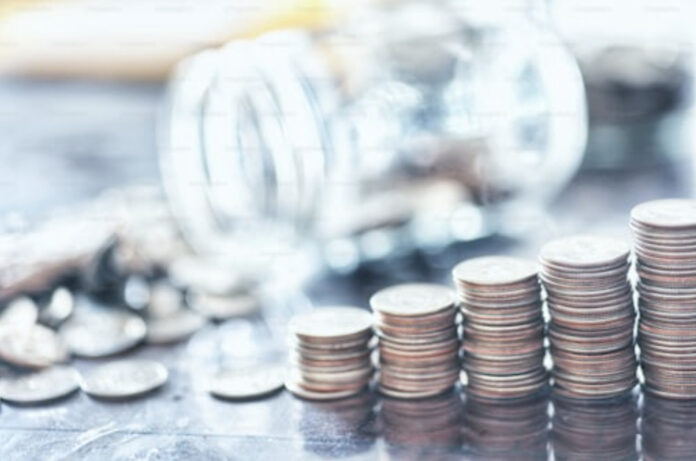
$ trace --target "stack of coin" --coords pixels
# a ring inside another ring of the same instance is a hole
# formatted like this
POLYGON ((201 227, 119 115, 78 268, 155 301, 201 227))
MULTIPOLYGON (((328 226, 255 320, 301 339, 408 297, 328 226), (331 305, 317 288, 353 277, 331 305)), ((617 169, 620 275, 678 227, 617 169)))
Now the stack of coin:
POLYGON ((379 340, 379 359, 380 363, 379 386, 381 392, 386 395, 399 398, 421 398, 443 393, 451 389, 458 379, 459 367, 458 355, 459 341, 455 322, 456 314, 455 294, 451 290, 441 285, 429 284, 404 284, 390 287, 382 290, 373 295, 370 301, 379 340))
POLYGON ((329 400, 348 397, 358 393, 368 385, 373 375, 374 369, 371 359, 370 343, 373 336, 371 315, 366 310, 353 307, 326 307, 293 317, 290 323, 290 369, 284 386, 297 396, 312 400, 329 400))
POLYGON ((547 299, 551 320, 549 328, 550 349, 553 362, 553 374, 555 389, 558 394, 576 398, 606 398, 622 394, 636 386, 636 362, 633 338, 635 315, 632 289, 628 281, 629 259, 629 247, 620 240, 596 236, 574 236, 551 241, 542 248, 540 256, 542 267, 541 278, 547 292, 547 299))
POLYGON ((541 289, 538 278, 537 264, 532 261, 509 257, 493 256, 472 259, 462 262, 453 269, 453 277, 458 293, 464 318, 463 335, 463 372, 462 381, 467 383, 469 393, 488 398, 517 398, 536 393, 548 383, 548 373, 544 366, 544 323, 542 309, 541 289))
POLYGON ((649 202, 636 206, 631 213, 631 226, 634 236, 634 248, 636 256, 636 269, 638 276, 639 307, 641 315, 638 338, 641 354, 641 363, 645 380, 645 386, 648 391, 666 398, 685 399, 696 398, 696 200, 669 199, 649 202))
POLYGON ((637 402, 637 393, 629 393, 618 397, 608 399, 580 400, 554 395, 553 402, 552 436, 554 456, 555 460, 595 460, 599 459, 612 460, 639 460, 636 443, 637 435, 637 422, 639 414, 637 402))

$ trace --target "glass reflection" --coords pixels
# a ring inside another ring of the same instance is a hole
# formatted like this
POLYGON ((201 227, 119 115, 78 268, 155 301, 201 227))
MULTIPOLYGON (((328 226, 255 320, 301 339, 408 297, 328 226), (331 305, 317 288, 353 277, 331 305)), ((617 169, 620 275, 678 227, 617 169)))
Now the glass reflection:
POLYGON ((387 446, 388 454, 396 459, 443 459, 455 453, 460 448, 460 426, 462 411, 461 397, 459 391, 452 391, 445 394, 431 398, 416 400, 406 400, 384 397, 381 402, 380 413, 380 418, 383 436, 387 446))
POLYGON ((694 459, 696 452, 696 401, 669 400, 653 396, 648 394, 644 394, 641 421, 642 449, 645 460, 679 460, 694 459))
POLYGON ((549 421, 548 404, 548 389, 533 396, 521 399, 505 400, 491 400, 467 394, 464 410, 465 423, 463 433, 465 447, 471 454, 473 459, 526 460, 546 460, 548 456, 548 425, 549 421))
POLYGON ((299 430, 302 435, 305 450, 321 457, 333 458, 338 457, 348 457, 364 453, 372 447, 376 439, 375 414, 374 410, 376 398, 374 393, 365 391, 355 396, 344 399, 323 402, 302 400, 297 398, 293 398, 294 403, 299 407, 294 413, 299 415, 299 430))
POLYGON ((633 392, 618 398, 594 400, 574 399, 553 395, 552 439, 554 456, 557 461, 570 460, 595 460, 599 459, 616 460, 631 460, 638 459, 637 442, 637 420, 638 414, 637 393, 633 392))

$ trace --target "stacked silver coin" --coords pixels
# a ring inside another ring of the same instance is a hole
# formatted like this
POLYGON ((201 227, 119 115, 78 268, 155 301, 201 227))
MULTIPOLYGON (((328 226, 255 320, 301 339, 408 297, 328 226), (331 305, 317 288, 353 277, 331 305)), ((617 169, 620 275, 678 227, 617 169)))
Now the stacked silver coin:
POLYGON ((543 247, 540 254, 542 266, 541 278, 547 293, 547 301, 551 319, 548 333, 553 364, 553 375, 555 390, 560 395, 577 398, 605 398, 622 394, 635 386, 637 365, 633 337, 635 318, 632 288, 628 280, 629 260, 629 247, 620 240, 596 236, 574 236, 551 241, 543 247))
POLYGON ((548 373, 543 363, 545 353, 541 290, 538 278, 537 264, 533 261, 509 257, 493 256, 472 259, 462 262, 453 269, 453 277, 457 290, 464 319, 463 332, 463 372, 462 381, 467 383, 469 393, 488 398, 518 398, 533 394, 548 384, 548 373))
POLYGON ((380 363, 379 388, 384 395, 400 398, 419 398, 441 394, 452 388, 458 379, 459 367, 458 354, 459 342, 455 320, 457 311, 454 292, 447 287, 433 284, 403 284, 384 289, 376 293, 370 300, 376 329, 379 340, 379 359, 380 363))
POLYGON ((356 394, 366 388, 373 376, 374 369, 371 359, 372 317, 366 310, 354 307, 326 307, 293 317, 290 323, 290 367, 285 384, 286 388, 299 397, 314 400, 329 400, 348 397, 356 394))
POLYGON ((680 399, 696 398, 696 200, 671 199, 648 202, 638 205, 631 211, 631 226, 634 236, 634 249, 636 257, 636 270, 639 278, 638 285, 640 318, 638 339, 641 352, 641 362, 647 390, 662 397, 680 399))

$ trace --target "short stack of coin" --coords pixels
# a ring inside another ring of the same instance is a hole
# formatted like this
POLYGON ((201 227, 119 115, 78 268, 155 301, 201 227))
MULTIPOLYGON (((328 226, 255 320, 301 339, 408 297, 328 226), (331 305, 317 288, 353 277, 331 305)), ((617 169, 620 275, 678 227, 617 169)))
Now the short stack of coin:
POLYGON ((370 300, 376 329, 379 339, 379 359, 380 363, 379 388, 384 395, 400 398, 421 398, 440 394, 449 390, 458 381, 459 365, 458 356, 459 342, 455 320, 457 311, 454 292, 447 287, 433 284, 404 284, 386 288, 374 294, 370 300))
POLYGON ((370 341, 373 337, 372 318, 368 311, 354 307, 326 307, 293 317, 290 323, 290 367, 286 381, 286 388, 299 397, 314 400, 330 400, 348 397, 356 394, 366 388, 372 378, 374 370, 371 359, 370 341))
POLYGON ((453 270, 453 277, 457 290, 464 319, 462 348, 463 352, 463 372, 462 381, 466 382, 469 393, 480 397, 497 398, 518 398, 534 394, 548 384, 548 373, 544 366, 544 323, 542 309, 541 287, 538 278, 537 264, 533 261, 509 257, 493 256, 471 259, 458 264, 453 270))
POLYGON ((649 202, 638 205, 631 211, 631 226, 634 236, 634 249, 636 257, 636 269, 639 279, 638 285, 640 318, 638 339, 641 352, 641 362, 647 390, 662 397, 680 399, 696 398, 696 200, 678 199, 670 199, 649 202))
POLYGON ((637 365, 633 337, 635 314, 632 289, 628 280, 629 260, 629 247, 620 240, 596 236, 581 235, 558 239, 547 243, 542 249, 540 255, 542 266, 541 278, 547 293, 547 301, 551 319, 549 330, 550 349, 553 362, 553 375, 555 390, 560 395, 576 398, 606 398, 623 394, 635 386, 637 365))

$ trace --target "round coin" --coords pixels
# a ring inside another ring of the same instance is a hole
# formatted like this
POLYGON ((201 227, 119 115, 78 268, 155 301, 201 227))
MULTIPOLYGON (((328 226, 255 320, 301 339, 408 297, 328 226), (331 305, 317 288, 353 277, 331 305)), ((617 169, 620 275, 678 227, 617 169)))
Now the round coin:
POLYGON ((291 332, 297 336, 307 339, 315 338, 320 339, 337 339, 365 334, 371 330, 372 326, 372 316, 366 310, 355 307, 325 307, 303 314, 296 316, 291 320, 289 328, 291 332))
POLYGON ((118 354, 134 347, 144 340, 147 330, 145 322, 139 316, 122 311, 108 310, 95 310, 88 312, 82 312, 75 315, 61 327, 60 333, 71 352, 75 355, 90 358, 98 358, 118 354))
POLYGON ((204 326, 206 321, 203 317, 191 311, 182 309, 168 316, 150 319, 147 323, 147 328, 146 341, 150 344, 169 344, 181 341, 188 338, 194 333, 204 326))
POLYGON ((538 271, 536 262, 513 257, 499 256, 489 256, 471 259, 458 264, 453 270, 452 274, 455 282, 461 282, 476 285, 503 285, 510 284, 527 280, 536 276, 538 271))
POLYGON ((140 396, 156 389, 164 385, 168 378, 168 370, 158 362, 150 360, 130 359, 132 360, 120 360, 101 365, 81 375, 80 386, 84 392, 94 397, 106 399, 125 399, 140 396))
POLYGON ((554 240, 544 245, 540 252, 541 261, 565 267, 588 267, 605 266, 628 259, 630 249, 627 244, 621 240, 599 236, 589 235, 577 235, 554 240))
POLYGON ((441 285, 421 283, 412 283, 392 286, 379 291, 371 297, 370 302, 372 309, 384 314, 396 316, 415 316, 431 314, 450 308, 455 304, 455 296, 451 289, 441 285))
POLYGON ((31 404, 45 402, 58 399, 74 392, 79 388, 77 373, 71 366, 55 366, 40 371, 8 377, 0 377, 0 399, 17 404, 31 404))
POLYGON ((256 366, 236 369, 224 369, 218 372, 210 379, 209 392, 213 395, 220 398, 233 400, 250 399, 265 396, 278 390, 284 386, 286 373, 286 369, 284 365, 274 364, 264 364, 256 366))

